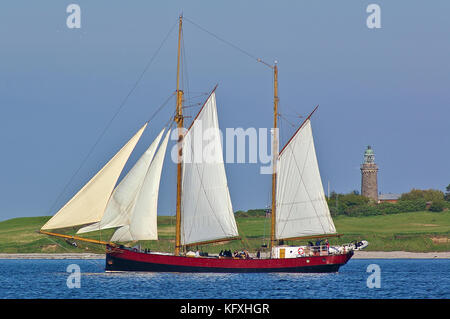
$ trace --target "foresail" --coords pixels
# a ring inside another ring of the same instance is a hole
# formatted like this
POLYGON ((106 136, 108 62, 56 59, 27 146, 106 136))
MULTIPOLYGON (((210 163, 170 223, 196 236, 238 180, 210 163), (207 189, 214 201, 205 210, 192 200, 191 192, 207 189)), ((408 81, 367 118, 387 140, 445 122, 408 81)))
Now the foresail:
POLYGON ((76 233, 83 233, 122 226, 130 223, 131 212, 136 201, 137 195, 141 187, 147 172, 152 161, 165 129, 162 130, 149 147, 130 170, 114 190, 109 200, 104 214, 101 221, 82 228, 76 233))
POLYGON ((116 231, 110 241, 117 241, 121 242, 126 241, 149 240, 158 240, 157 227, 157 216, 158 196, 162 169, 165 155, 170 134, 170 129, 166 134, 166 135, 159 149, 149 167, 147 171, 143 182, 137 194, 136 199, 127 224, 117 230, 116 231))
POLYGON ((331 234, 336 232, 325 197, 316 156, 310 120, 308 119, 289 142, 279 155, 278 162, 276 197, 276 229, 275 234, 277 239, 293 238, 312 235, 331 234))
POLYGON ((147 125, 147 122, 121 149, 75 196, 68 202, 41 228, 42 230, 55 229, 75 226, 98 222, 102 217, 109 198, 125 164, 147 125))
POLYGON ((191 127, 184 137, 183 150, 183 165, 182 194, 181 205, 182 209, 181 226, 181 244, 184 245, 239 236, 232 208, 223 159, 221 139, 218 122, 215 96, 213 92, 194 121, 191 127))

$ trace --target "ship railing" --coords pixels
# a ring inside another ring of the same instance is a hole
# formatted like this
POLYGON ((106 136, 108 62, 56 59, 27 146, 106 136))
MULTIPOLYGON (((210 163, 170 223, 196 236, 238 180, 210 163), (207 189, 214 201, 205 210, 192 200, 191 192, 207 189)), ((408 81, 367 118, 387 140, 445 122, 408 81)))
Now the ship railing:
POLYGON ((304 249, 304 255, 307 256, 325 256, 337 254, 339 252, 336 252, 331 249, 325 245, 321 245, 319 246, 306 246, 304 249))

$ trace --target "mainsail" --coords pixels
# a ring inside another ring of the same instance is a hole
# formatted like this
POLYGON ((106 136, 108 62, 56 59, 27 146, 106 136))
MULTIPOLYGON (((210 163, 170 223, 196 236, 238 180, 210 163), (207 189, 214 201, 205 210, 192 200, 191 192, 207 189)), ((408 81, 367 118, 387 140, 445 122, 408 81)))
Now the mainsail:
POLYGON ((275 235, 277 239, 293 238, 313 235, 332 234, 336 232, 325 197, 316 156, 310 120, 308 118, 299 129, 281 152, 278 158, 277 186, 276 187, 276 226, 275 235))
POLYGON ((157 227, 157 211, 158 197, 161 173, 162 169, 170 132, 169 129, 159 149, 149 167, 145 175, 145 177, 136 196, 133 207, 128 217, 129 218, 126 224, 118 229, 116 231, 110 241, 126 241, 149 240, 158 240, 157 227))
POLYGON ((125 164, 147 125, 147 122, 121 149, 72 199, 68 202, 41 228, 42 230, 55 229, 75 226, 98 222, 102 219, 103 214, 109 198, 125 164))
POLYGON ((128 224, 130 219, 131 213, 135 205, 136 199, 148 170, 165 129, 163 129, 148 148, 114 190, 109 200, 102 219, 98 222, 80 229, 77 233, 83 233, 122 226, 128 224))
POLYGON ((181 228, 181 244, 185 245, 239 236, 233 212, 223 160, 221 138, 218 122, 215 95, 214 91, 208 99, 184 137, 183 150, 183 163, 182 194, 181 205, 182 209, 181 228))

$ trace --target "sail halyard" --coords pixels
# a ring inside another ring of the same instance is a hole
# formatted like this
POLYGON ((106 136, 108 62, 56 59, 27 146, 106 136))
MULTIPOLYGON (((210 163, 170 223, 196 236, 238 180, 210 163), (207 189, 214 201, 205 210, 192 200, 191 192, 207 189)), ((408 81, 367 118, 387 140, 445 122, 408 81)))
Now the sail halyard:
POLYGON ((108 163, 75 194, 40 230, 58 229, 89 224, 98 222, 102 219, 106 206, 121 172, 130 155, 140 138, 148 123, 145 123, 139 130, 114 156, 108 163))

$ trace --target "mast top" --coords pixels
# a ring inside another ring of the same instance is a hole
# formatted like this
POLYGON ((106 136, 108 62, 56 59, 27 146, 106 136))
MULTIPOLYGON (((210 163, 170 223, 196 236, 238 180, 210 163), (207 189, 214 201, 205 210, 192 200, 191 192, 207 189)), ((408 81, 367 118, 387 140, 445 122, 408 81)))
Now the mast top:
POLYGON ((276 60, 274 61, 274 65, 270 65, 270 64, 264 61, 260 58, 257 58, 257 62, 259 62, 263 64, 272 69, 274 69, 277 65, 278 61, 276 60))

